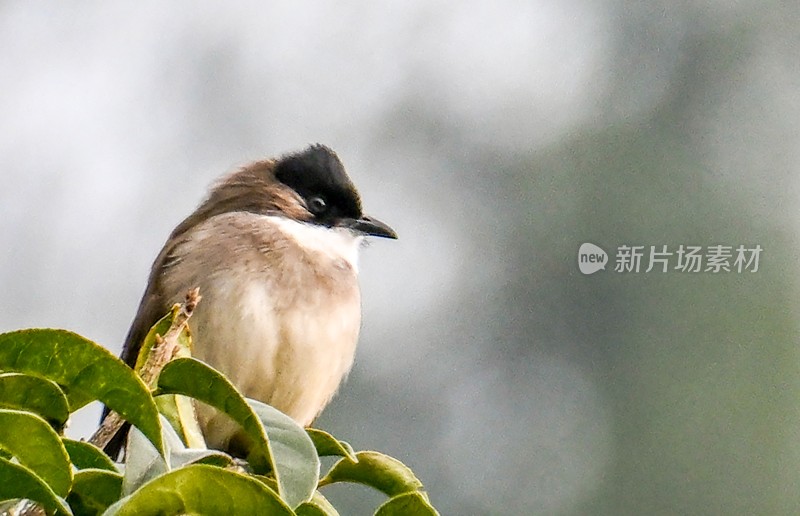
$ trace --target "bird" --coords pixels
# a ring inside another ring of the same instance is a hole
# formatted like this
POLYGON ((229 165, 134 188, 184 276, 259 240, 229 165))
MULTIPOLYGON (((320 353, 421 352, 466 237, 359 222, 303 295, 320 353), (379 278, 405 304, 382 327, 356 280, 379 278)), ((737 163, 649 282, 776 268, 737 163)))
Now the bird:
MULTIPOLYGON (((309 426, 331 400, 353 364, 361 323, 361 304, 358 277, 358 253, 366 237, 398 238, 391 226, 363 213, 360 196, 337 154, 325 145, 313 144, 300 151, 251 163, 217 180, 202 203, 172 231, 152 266, 146 289, 124 343, 121 359, 133 368, 148 330, 193 288, 199 288, 201 299, 188 323, 193 340, 192 356, 221 371, 244 395, 273 406, 304 426, 309 426)), ((198 421, 209 448, 232 450, 238 429, 232 421, 209 407, 197 403, 198 421)), ((125 440, 126 427, 104 449, 111 457, 117 456, 125 440)))

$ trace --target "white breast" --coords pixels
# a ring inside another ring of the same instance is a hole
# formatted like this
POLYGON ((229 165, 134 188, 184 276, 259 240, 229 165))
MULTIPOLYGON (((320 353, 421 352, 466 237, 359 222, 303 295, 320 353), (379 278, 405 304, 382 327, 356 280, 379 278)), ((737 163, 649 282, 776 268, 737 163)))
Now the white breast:
MULTIPOLYGON (((245 395, 271 404, 303 425, 309 425, 329 401, 352 365, 360 324, 360 300, 356 272, 359 244, 363 238, 346 231, 317 227, 273 216, 243 215, 252 218, 252 231, 243 233, 240 227, 225 227, 231 221, 222 216, 210 219, 211 225, 201 225, 193 239, 198 246, 189 245, 179 267, 191 267, 194 255, 208 236, 228 229, 228 254, 222 254, 210 268, 211 274, 197 278, 203 298, 190 322, 195 341, 195 355, 225 373, 245 395)), ((236 428, 221 415, 202 407, 198 412, 209 446, 225 446, 236 428)))

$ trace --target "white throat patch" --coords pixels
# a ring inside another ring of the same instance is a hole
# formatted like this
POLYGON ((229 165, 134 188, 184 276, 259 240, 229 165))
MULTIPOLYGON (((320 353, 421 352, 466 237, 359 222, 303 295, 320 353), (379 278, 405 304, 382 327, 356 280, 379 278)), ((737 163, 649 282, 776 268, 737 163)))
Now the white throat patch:
POLYGON ((265 215, 268 220, 301 246, 311 251, 321 252, 335 259, 341 258, 345 260, 352 266, 354 271, 358 272, 358 252, 364 239, 363 235, 357 235, 345 228, 330 228, 297 221, 285 217, 265 215))

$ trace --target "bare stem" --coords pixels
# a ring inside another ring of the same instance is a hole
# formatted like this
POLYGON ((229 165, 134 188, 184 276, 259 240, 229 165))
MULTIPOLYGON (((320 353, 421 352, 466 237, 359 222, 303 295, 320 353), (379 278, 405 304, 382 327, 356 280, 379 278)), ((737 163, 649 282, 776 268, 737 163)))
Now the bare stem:
MULTIPOLYGON (((184 303, 180 305, 167 332, 162 336, 156 334, 156 342, 149 352, 139 372, 140 376, 149 389, 155 388, 155 383, 161 370, 175 355, 179 348, 179 336, 186 326, 188 321, 201 298, 198 288, 194 288, 187 293, 184 303)), ((101 449, 107 445, 123 425, 124 421, 120 415, 112 411, 106 416, 98 429, 88 441, 101 449)))

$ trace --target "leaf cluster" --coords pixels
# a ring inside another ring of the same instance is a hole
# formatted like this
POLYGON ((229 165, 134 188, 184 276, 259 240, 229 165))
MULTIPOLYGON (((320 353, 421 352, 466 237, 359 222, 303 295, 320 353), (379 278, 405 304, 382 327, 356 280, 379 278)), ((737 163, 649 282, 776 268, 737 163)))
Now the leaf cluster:
MULTIPOLYGON (((422 485, 409 468, 393 458, 374 451, 355 452, 350 445, 321 430, 300 427, 292 419, 269 405, 244 398, 222 374, 190 356, 191 341, 187 330, 180 335, 182 351, 160 371, 155 385, 149 388, 133 370, 101 346, 73 332, 51 329, 32 329, 0 334, 0 512, 27 503, 40 513, 78 515, 274 514, 278 515, 331 516, 339 514, 319 489, 342 481, 363 484, 385 493, 388 498, 376 511, 376 515, 437 515, 422 485), (98 399, 132 425, 123 463, 113 462, 97 445, 64 437, 63 431, 71 413, 98 399), (223 452, 206 448, 197 424, 193 399, 213 406, 238 424, 249 451, 245 459, 235 458, 223 452), (320 456, 333 456, 339 459, 322 475, 320 456)), ((157 340, 156 333, 167 328, 174 311, 156 324, 142 350, 147 354, 157 340)))

